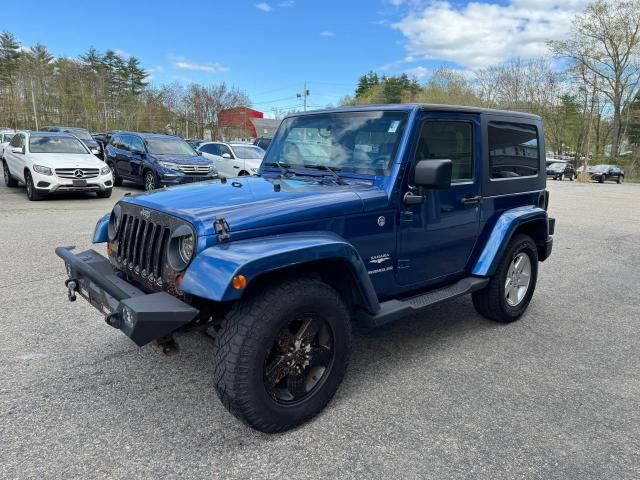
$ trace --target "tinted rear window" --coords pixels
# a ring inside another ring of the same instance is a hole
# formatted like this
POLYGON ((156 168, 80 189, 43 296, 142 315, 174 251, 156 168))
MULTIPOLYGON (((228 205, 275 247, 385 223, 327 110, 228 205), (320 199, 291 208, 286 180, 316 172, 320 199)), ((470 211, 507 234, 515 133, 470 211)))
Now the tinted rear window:
POLYGON ((491 179, 512 178, 538 175, 539 166, 539 150, 537 129, 530 125, 499 122, 490 122, 488 126, 488 137, 491 179))

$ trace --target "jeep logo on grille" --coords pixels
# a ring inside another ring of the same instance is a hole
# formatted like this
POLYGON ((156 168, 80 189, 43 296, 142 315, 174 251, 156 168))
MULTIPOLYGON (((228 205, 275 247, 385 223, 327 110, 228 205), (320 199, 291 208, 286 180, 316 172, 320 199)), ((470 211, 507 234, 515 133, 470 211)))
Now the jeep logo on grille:
POLYGON ((146 209, 142 209, 141 211, 141 215, 143 218, 148 220, 149 219, 151 214, 150 210, 146 209))
POLYGON ((76 169, 78 170, 75 170, 73 175, 74 175, 75 178, 83 178, 84 176, 84 172, 80 169, 76 169))

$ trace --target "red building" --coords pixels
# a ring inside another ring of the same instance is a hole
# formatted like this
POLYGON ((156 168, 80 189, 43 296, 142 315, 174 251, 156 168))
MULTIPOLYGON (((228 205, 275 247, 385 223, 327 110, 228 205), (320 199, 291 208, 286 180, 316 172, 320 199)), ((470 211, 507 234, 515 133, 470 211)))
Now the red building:
POLYGON ((247 107, 239 107, 222 111, 218 114, 218 123, 221 130, 227 140, 236 139, 257 138, 258 136, 255 126, 252 121, 254 119, 262 119, 265 114, 247 107))

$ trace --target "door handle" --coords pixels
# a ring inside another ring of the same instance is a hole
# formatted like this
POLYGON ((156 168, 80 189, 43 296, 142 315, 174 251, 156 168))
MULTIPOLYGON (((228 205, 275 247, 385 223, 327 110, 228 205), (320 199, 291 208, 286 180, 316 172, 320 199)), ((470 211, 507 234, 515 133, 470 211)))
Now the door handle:
POLYGON ((461 202, 462 204, 467 205, 478 204, 482 202, 482 196, 478 195, 476 196, 468 196, 462 197, 461 202))
POLYGON ((233 166, 233 168, 237 169, 241 168, 238 166, 233 166))

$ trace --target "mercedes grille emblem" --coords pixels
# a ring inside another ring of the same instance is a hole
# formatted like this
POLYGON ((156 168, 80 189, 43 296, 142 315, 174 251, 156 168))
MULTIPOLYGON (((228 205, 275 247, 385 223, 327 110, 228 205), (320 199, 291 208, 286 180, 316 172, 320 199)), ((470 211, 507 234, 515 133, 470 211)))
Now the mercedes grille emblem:
POLYGON ((84 177, 84 173, 81 169, 77 169, 76 171, 75 169, 74 176, 76 178, 82 178, 84 177))

